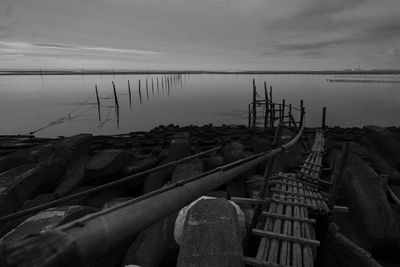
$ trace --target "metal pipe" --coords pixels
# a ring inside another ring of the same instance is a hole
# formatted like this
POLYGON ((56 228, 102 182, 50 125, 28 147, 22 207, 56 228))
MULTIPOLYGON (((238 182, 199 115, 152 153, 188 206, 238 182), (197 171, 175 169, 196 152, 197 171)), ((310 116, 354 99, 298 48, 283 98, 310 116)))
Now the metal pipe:
POLYGON ((29 236, 11 244, 0 244, 0 249, 3 253, 3 262, 16 262, 10 259, 23 259, 25 266, 63 266, 59 263, 67 257, 74 260, 79 259, 81 265, 91 263, 117 248, 122 244, 130 240, 143 229, 183 207, 203 195, 250 170, 266 160, 286 150, 297 142, 304 128, 288 143, 270 151, 257 154, 257 157, 253 156, 240 160, 241 164, 237 166, 236 162, 211 170, 207 176, 192 177, 178 183, 171 189, 138 202, 134 199, 108 209, 88 215, 72 222, 36 236, 29 236))

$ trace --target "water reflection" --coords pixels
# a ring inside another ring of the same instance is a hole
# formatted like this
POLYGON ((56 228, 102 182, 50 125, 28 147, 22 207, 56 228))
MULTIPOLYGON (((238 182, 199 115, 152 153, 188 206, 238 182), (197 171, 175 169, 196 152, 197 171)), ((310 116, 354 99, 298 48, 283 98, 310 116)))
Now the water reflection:
MULTIPOLYGON (((158 125, 171 123, 185 125, 196 124, 201 125, 211 123, 216 125, 227 124, 248 124, 247 109, 252 97, 252 78, 255 78, 257 88, 263 88, 265 80, 267 86, 273 86, 274 101, 279 103, 285 97, 286 103, 298 107, 302 98, 306 109, 306 126, 320 126, 322 107, 327 106, 327 125, 360 126, 368 124, 389 125, 398 125, 398 115, 400 111, 399 83, 329 83, 326 79, 343 79, 338 75, 178 75, 92 75, 72 76, 64 75, 50 76, 0 76, 0 103, 1 121, 0 134, 24 134, 35 131, 37 136, 47 136, 70 135, 82 132, 88 132, 96 134, 112 134, 151 129, 158 125), (116 97, 118 102, 117 110, 116 97)), ((399 80, 399 75, 358 75, 344 78, 347 79, 399 80)))

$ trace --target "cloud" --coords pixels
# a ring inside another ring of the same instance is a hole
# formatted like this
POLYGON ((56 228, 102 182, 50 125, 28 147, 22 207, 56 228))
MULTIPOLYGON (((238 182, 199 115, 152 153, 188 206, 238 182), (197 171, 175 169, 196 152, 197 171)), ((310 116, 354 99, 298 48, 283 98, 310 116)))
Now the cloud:
POLYGON ((64 55, 64 56, 80 54, 90 56, 152 56, 161 55, 165 53, 155 51, 141 50, 125 49, 121 49, 109 47, 100 47, 80 46, 68 44, 54 43, 38 43, 16 42, 10 42, 0 41, 0 54, 2 50, 1 46, 9 51, 10 48, 21 53, 28 54, 32 56, 37 55, 41 56, 48 55, 64 55))

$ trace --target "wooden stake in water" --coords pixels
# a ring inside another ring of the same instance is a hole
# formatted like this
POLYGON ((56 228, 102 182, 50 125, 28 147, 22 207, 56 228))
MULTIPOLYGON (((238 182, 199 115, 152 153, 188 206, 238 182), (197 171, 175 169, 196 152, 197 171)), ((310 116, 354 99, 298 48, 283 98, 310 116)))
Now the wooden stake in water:
POLYGON ((159 80, 157 76, 156 80, 157 78, 157 92, 159 92, 159 80))
POLYGON ((130 107, 132 107, 131 91, 130 85, 130 81, 128 79, 128 86, 129 100, 130 107))
POLYGON ((154 96, 154 87, 153 76, 151 79, 152 95, 154 96))
POLYGON ((280 123, 283 124, 284 124, 285 108, 285 99, 283 99, 282 102, 281 110, 280 123))
POLYGON ((115 102, 115 108, 117 120, 117 128, 119 128, 119 106, 116 90, 114 81, 112 81, 113 89, 114 96, 115 102))
POLYGON ((118 109, 119 107, 119 105, 117 95, 114 81, 112 81, 113 90, 115 102, 115 105, 118 109))
POLYGON ((322 118, 322 130, 324 130, 326 126, 326 107, 323 107, 322 118))
POLYGON ((140 103, 142 104, 142 100, 141 89, 141 83, 139 78, 138 82, 138 86, 139 96, 140 103))
POLYGON ((95 86, 96 97, 97 99, 98 115, 99 121, 101 121, 101 117, 100 102, 98 92, 97 83, 95 86))

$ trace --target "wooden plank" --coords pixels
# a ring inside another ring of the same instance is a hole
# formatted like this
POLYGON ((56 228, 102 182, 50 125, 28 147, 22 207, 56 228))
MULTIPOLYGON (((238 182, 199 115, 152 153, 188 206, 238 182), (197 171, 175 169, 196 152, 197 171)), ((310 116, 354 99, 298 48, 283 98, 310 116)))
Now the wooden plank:
POLYGON ((314 199, 316 200, 327 201, 327 199, 322 197, 318 197, 304 194, 297 193, 284 191, 279 189, 272 188, 271 191, 278 192, 276 193, 281 193, 291 195, 298 196, 306 198, 314 199))
POLYGON ((254 235, 271 238, 274 239, 291 241, 292 242, 299 243, 305 245, 316 246, 320 246, 320 241, 311 239, 298 237, 283 235, 285 234, 280 234, 268 231, 265 231, 257 229, 253 229, 252 232, 254 235))
POLYGON ((311 219, 299 217, 293 216, 281 215, 270 213, 265 211, 261 213, 265 216, 287 220, 294 221, 304 222, 312 224, 315 224, 316 222, 316 220, 315 219, 311 219))
MULTIPOLYGON (((316 189, 320 188, 320 186, 312 184, 308 184, 304 185, 295 184, 291 186, 306 188, 311 188, 311 187, 316 189)), ((274 184, 287 185, 291 183, 285 182, 284 182, 276 180, 269 181, 271 182, 269 183, 274 184)), ((296 182, 300 183, 304 183, 305 182, 299 181, 296 182)), ((293 180, 291 181, 295 181, 297 180, 293 180)))

